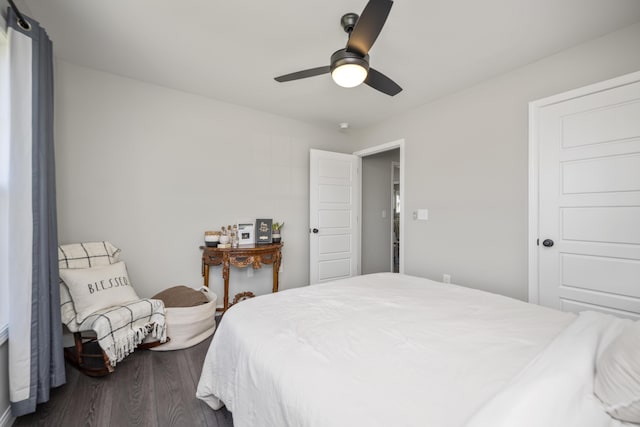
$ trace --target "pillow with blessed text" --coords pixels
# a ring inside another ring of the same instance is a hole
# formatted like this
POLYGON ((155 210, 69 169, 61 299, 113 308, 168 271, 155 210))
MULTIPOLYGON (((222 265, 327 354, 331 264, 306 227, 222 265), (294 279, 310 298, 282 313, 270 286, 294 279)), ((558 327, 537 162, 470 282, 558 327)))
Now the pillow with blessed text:
POLYGON ((77 313, 77 322, 81 323, 84 319, 96 311, 116 305, 119 305, 139 299, 129 280, 124 262, 118 262, 110 265, 97 267, 77 269, 60 269, 60 276, 67 286, 77 313))
MULTIPOLYGON (((58 246, 58 258, 60 270, 70 268, 86 268, 102 266, 113 264, 119 261, 119 257, 121 250, 108 241, 77 243, 62 245, 58 246)), ((61 278, 60 287, 61 319, 64 324, 73 329, 76 322, 76 312, 67 286, 61 278)))

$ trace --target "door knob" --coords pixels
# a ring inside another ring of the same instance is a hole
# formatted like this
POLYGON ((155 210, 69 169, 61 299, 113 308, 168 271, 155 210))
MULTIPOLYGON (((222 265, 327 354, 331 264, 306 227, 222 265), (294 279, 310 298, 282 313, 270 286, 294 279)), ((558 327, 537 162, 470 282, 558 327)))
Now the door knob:
POLYGON ((320 231, 316 228, 313 228, 312 231, 315 235, 316 234, 320 231))
POLYGON ((541 243, 546 247, 552 247, 554 245, 554 241, 550 239, 546 239, 541 243))

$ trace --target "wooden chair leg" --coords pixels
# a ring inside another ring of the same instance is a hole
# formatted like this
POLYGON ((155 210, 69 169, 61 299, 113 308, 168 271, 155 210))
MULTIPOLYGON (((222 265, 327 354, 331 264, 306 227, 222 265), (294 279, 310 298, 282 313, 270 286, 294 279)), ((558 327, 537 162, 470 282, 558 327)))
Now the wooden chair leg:
POLYGON ((81 366, 83 365, 83 346, 81 333, 77 332, 73 333, 74 338, 77 361, 78 365, 81 366))
POLYGON ((81 332, 77 332, 73 334, 74 336, 74 346, 65 348, 65 357, 68 362, 86 375, 97 377, 106 375, 114 371, 105 352, 99 347, 96 337, 83 337, 81 332))

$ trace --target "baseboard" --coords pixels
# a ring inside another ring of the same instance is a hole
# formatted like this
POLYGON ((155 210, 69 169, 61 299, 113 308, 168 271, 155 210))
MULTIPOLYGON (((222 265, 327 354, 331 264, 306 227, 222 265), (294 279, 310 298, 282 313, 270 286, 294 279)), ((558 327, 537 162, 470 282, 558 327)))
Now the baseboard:
POLYGON ((11 408, 9 405, 5 411, 0 418, 0 427, 8 427, 12 426, 15 421, 15 417, 13 417, 11 412, 11 408))

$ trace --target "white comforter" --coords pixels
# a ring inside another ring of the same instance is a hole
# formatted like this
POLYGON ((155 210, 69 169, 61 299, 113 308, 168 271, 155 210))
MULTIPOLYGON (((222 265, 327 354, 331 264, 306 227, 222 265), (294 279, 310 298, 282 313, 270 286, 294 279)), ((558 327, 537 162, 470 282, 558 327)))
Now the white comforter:
POLYGON ((620 334, 625 324, 630 321, 594 312, 582 312, 576 321, 570 325, 537 357, 502 390, 478 411, 465 427, 553 427, 602 427, 629 426, 634 425, 612 419, 603 409, 603 405, 593 393, 596 361, 605 348, 620 334))
MULTIPOLYGON (((213 340, 205 361, 196 395, 216 410, 224 403, 233 414, 235 426, 309 427, 322 426, 462 426, 473 417, 474 426, 491 426, 485 422, 494 415, 482 412, 482 407, 504 388, 513 386, 513 378, 543 351, 552 340, 572 322, 575 316, 488 293, 403 275, 385 273, 363 276, 254 298, 231 308, 225 315, 213 340)), ((494 408, 505 402, 490 403, 494 408)))

